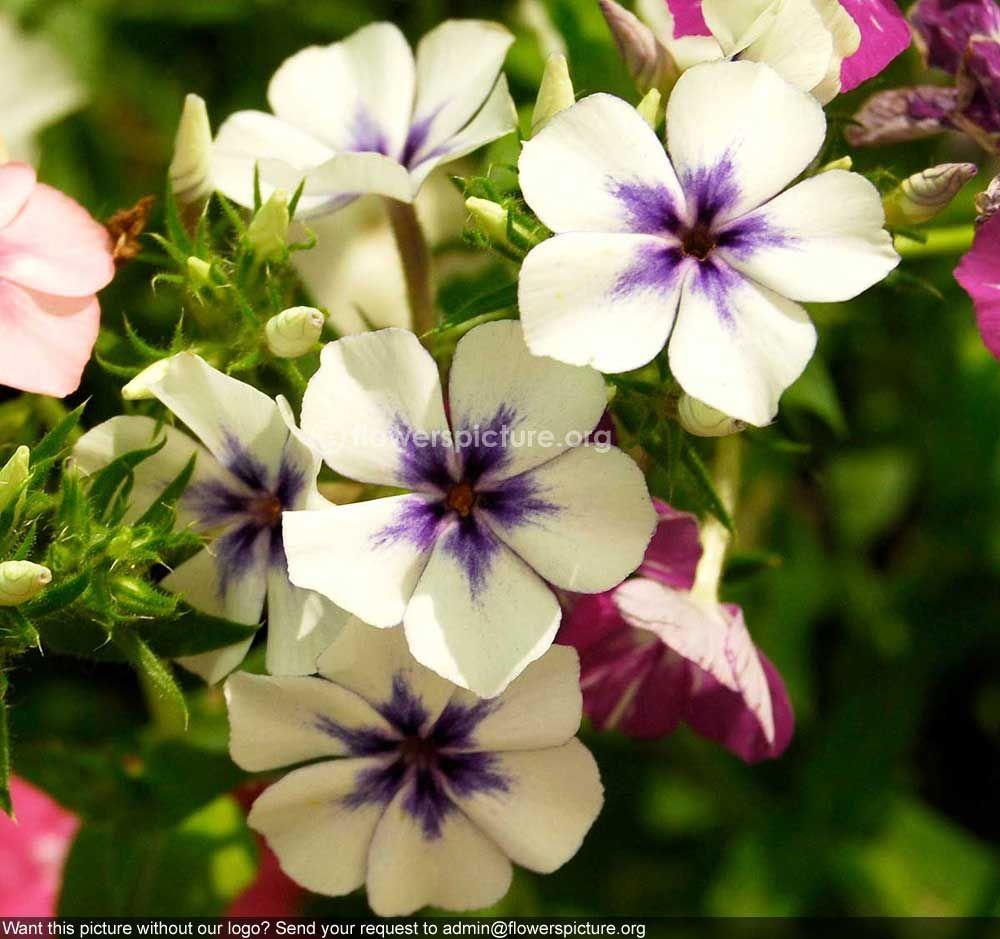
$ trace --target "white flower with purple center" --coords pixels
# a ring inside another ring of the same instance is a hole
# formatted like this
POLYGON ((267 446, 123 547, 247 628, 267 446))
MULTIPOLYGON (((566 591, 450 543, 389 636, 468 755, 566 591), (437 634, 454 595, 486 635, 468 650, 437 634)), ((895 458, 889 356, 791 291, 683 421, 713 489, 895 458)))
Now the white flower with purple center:
POLYGON ((760 427, 774 418, 781 392, 799 376, 813 353, 817 333, 799 301, 846 301, 884 278, 898 264, 876 187, 859 175, 835 169, 809 178, 782 192, 813 160, 824 140, 826 124, 820 104, 763 65, 747 61, 698 65, 679 78, 666 110, 669 158, 653 131, 628 103, 606 94, 592 95, 556 116, 523 150, 519 166, 525 200, 556 236, 535 247, 523 262, 518 298, 526 340, 533 353, 614 373, 648 364, 669 341, 669 367, 686 393, 728 415, 760 427))
POLYGON ((362 194, 371 193, 410 203, 432 170, 515 130, 516 113, 501 66, 514 37, 499 24, 477 20, 450 20, 423 36, 414 55, 401 31, 392 23, 374 23, 331 46, 306 48, 285 61, 271 80, 267 96, 273 114, 249 110, 233 114, 220 128, 214 145, 213 178, 218 189, 244 206, 253 206, 253 174, 258 167, 264 199, 275 189, 293 190, 305 179, 297 217, 314 217, 334 212, 362 194))
POLYGON ((287 774, 257 798, 248 823, 265 837, 287 875, 312 892, 339 897, 367 883, 368 900, 377 915, 405 915, 427 905, 456 910, 483 908, 499 900, 511 885, 511 861, 536 872, 552 872, 574 856, 601 809, 603 794, 597 765, 575 736, 582 716, 578 661, 574 650, 556 646, 530 667, 498 698, 483 702, 414 662, 400 629, 376 631, 356 622, 349 624, 319 663, 320 677, 267 677, 238 673, 227 681, 232 757, 243 769, 262 772, 315 760, 287 774))
POLYGON ((369 624, 385 628, 402 622, 413 656, 442 676, 485 697, 494 696, 550 646, 560 621, 560 606, 550 586, 592 594, 616 585, 638 566, 655 526, 655 515, 641 471, 630 458, 612 445, 581 445, 598 424, 607 402, 601 374, 530 355, 518 323, 507 321, 479 326, 458 343, 451 369, 447 412, 436 363, 411 332, 395 329, 346 338, 324 347, 321 367, 310 382, 303 404, 302 429, 336 472, 367 483, 407 489, 409 493, 318 511, 294 511, 284 515, 285 543, 292 582, 323 594, 369 624))
MULTIPOLYGON (((321 461, 300 438, 286 401, 272 399, 247 384, 222 374, 193 353, 182 353, 161 364, 147 389, 194 433, 198 439, 146 417, 120 415, 84 434, 73 451, 80 470, 91 474, 127 452, 146 449, 163 440, 163 448, 136 466, 128 520, 138 518, 196 455, 193 477, 177 506, 178 526, 188 525, 213 537, 207 546, 168 575, 162 583, 195 608, 242 623, 259 623, 266 601, 268 614, 267 669, 275 674, 308 674, 343 625, 347 615, 320 595, 294 586, 288 579, 282 536, 282 512, 327 504, 315 487, 321 461)), ((222 649, 181 659, 182 665, 214 684, 243 661, 252 639, 222 649)))

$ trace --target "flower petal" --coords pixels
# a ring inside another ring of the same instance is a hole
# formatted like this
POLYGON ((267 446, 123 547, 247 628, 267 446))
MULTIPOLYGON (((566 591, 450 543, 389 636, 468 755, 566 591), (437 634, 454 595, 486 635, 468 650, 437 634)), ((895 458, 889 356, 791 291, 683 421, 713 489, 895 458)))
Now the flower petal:
MULTIPOLYGON (((827 28, 813 0, 784 0, 773 20, 759 37, 753 40, 740 54, 741 59, 763 63, 774 69, 787 81, 804 91, 810 91, 824 79, 834 57, 833 37, 827 28)), ((743 4, 724 3, 728 7, 739 7, 743 4)))
POLYGON ((457 344, 450 375, 449 402, 457 449, 464 462, 465 473, 491 482, 508 478, 545 463, 586 438, 597 425, 608 403, 602 376, 590 368, 579 368, 530 354, 520 324, 509 320, 477 326, 457 344))
POLYGON ((685 288, 669 349, 669 361, 674 376, 688 394, 731 416, 759 427, 768 424, 776 414, 780 395, 802 372, 815 349, 816 331, 803 308, 720 265, 685 288))
POLYGON ((242 768, 252 772, 260 772, 326 756, 359 755, 356 751, 363 748, 362 736, 367 733, 387 739, 392 738, 392 729, 370 705, 357 695, 337 685, 319 678, 294 676, 274 677, 238 672, 229 677, 225 686, 230 725, 230 750, 233 760, 242 768))
POLYGON ((359 195, 372 194, 408 203, 412 201, 414 188, 407 170, 392 158, 375 152, 346 152, 336 155, 303 173, 294 167, 279 163, 262 164, 262 172, 266 169, 269 182, 278 188, 293 192, 304 180, 302 194, 296 212, 296 219, 303 220, 331 213, 355 200, 359 195))
POLYGON ((19 213, 27 201, 36 185, 36 174, 34 168, 24 163, 10 162, 0 166, 0 229, 6 227, 19 213))
POLYGON ((727 56, 733 56, 741 52, 764 33, 773 27, 787 0, 743 0, 735 4, 728 0, 701 0, 702 14, 708 28, 719 42, 727 56))
POLYGON ((96 297, 66 298, 37 292, 0 279, 0 328, 6 340, 0 343, 0 384, 35 393, 63 397, 78 389, 84 367, 88 361, 99 331, 100 308, 96 297))
POLYGON ((61 192, 44 184, 37 184, 16 217, 0 231, 0 277, 26 288, 61 297, 87 298, 107 285, 115 275, 108 232, 79 204, 61 192))
POLYGON ((861 32, 861 44, 857 51, 841 64, 841 85, 844 92, 852 90, 868 79, 882 72, 889 63, 909 47, 911 40, 910 27, 893 0, 840 0, 840 2, 857 24, 861 32))
POLYGON ((412 332, 398 328, 344 338, 324 346, 319 369, 310 381, 302 403, 302 431, 314 443, 328 465, 341 474, 368 483, 412 488, 424 485, 428 473, 439 471, 451 458, 447 442, 448 432, 437 365, 412 332))
POLYGON ((494 789, 456 798, 458 806, 512 861, 535 872, 552 873, 576 854, 603 806, 603 790, 597 765, 590 753, 578 740, 572 739, 560 747, 523 752, 507 752, 497 755, 496 771, 510 781, 506 790, 494 789))
POLYGON ((722 250, 731 265, 751 279, 784 296, 798 301, 827 302, 848 300, 885 278, 900 262, 890 235, 884 229, 885 216, 880 195, 870 182, 858 174, 835 169, 804 180, 734 224, 748 233, 748 237, 732 250, 722 250))
POLYGON ((690 589, 694 582, 697 565, 702 553, 698 520, 696 516, 680 511, 655 498, 653 504, 658 516, 657 526, 637 574, 680 589, 690 589))
POLYGON ((348 800, 355 791, 357 776, 376 763, 372 759, 348 759, 324 762, 296 770, 265 790, 256 800, 248 817, 248 824, 263 836, 278 859, 282 870, 299 884, 312 892, 330 896, 341 896, 364 884, 368 852, 374 832, 384 810, 382 804, 366 803, 356 806, 348 800))
MULTIPOLYGON (((519 162, 520 181, 526 201, 547 226, 557 232, 631 232, 658 233, 673 227, 685 201, 673 169, 656 134, 630 104, 609 94, 595 94, 558 113, 535 137, 524 143, 519 162)), ((578 274, 584 265, 577 263, 573 268, 578 274)))
POLYGON ((1000 359, 1000 214, 990 218, 978 228, 972 248, 963 258, 955 272, 956 279, 973 300, 980 333, 985 345, 994 356, 1000 359))
POLYGON ((407 793, 401 792, 386 810, 376 829, 368 857, 368 901, 377 916, 409 915, 422 907, 430 905, 450 910, 481 909, 499 900, 509 888, 512 874, 510 863, 501 851, 460 812, 450 812, 444 818, 440 835, 432 840, 426 836, 419 821, 403 805, 407 793))
POLYGON ((651 27, 658 40, 667 48, 680 70, 684 71, 703 62, 717 60, 723 57, 721 47, 706 25, 701 10, 701 0, 637 0, 635 7, 638 16, 651 27))
MULTIPOLYGON (((952 74, 957 72, 972 36, 995 36, 1000 30, 1000 11, 993 0, 921 0, 911 9, 911 21, 918 38, 918 45, 929 66, 940 68, 952 74)), ((883 26, 886 10, 881 10, 882 17, 876 17, 875 29, 883 26)), ((869 8, 877 6, 869 2, 869 8)), ((859 0, 853 0, 856 6, 859 0)))
POLYGON ((626 453, 614 447, 602 450, 592 446, 581 446, 529 473, 511 480, 522 500, 546 506, 540 511, 520 513, 516 504, 503 513, 484 509, 485 517, 496 534, 547 581, 562 589, 595 594, 619 584, 640 565, 656 525, 656 516, 642 471, 626 453))
POLYGON ((409 45, 400 30, 393 23, 381 22, 363 27, 344 40, 325 47, 313 46, 303 49, 285 61, 273 76, 268 89, 268 102, 278 118, 308 133, 335 151, 375 152, 398 158, 402 152, 408 133, 415 86, 414 60, 409 45))
POLYGON ((826 121, 821 107, 811 96, 789 84, 768 66, 748 61, 708 63, 683 73, 674 89, 667 108, 667 136, 669 153, 687 196, 700 206, 710 195, 717 207, 717 222, 735 218, 767 201, 803 171, 817 153, 825 137, 826 121), (774 140, 782 140, 782 146, 775 148, 774 140))
POLYGON ((416 659, 450 681, 485 697, 495 696, 550 646, 560 620, 560 607, 548 586, 523 562, 486 530, 478 527, 472 535, 463 535, 459 526, 439 540, 407 608, 403 621, 409 646, 416 659))
POLYGON ((435 539, 435 520, 429 509, 427 500, 418 495, 404 495, 314 511, 287 512, 283 514, 283 535, 290 579, 297 586, 316 591, 371 625, 389 627, 399 623, 422 572, 435 539))
POLYGON ((844 131, 845 137, 852 146, 859 147, 879 146, 926 138, 954 128, 954 119, 958 104, 957 88, 927 85, 878 92, 867 100, 844 131))
POLYGON ((533 353, 577 365, 590 365, 607 374, 635 369, 651 361, 664 346, 673 326, 686 268, 677 251, 660 238, 650 235, 569 233, 539 243, 525 258, 517 292, 526 342, 533 353))

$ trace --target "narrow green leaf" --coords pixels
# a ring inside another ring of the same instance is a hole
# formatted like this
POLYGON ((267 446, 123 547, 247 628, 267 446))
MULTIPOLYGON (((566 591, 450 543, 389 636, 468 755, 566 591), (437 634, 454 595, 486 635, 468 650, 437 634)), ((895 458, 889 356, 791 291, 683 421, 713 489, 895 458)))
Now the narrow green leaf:
POLYGON ((88 494, 91 507, 97 517, 103 517, 108 511, 115 496, 123 485, 131 485, 135 467, 161 450, 167 444, 165 435, 151 447, 122 454, 97 473, 92 476, 88 494))
POLYGON ((288 205, 289 218, 294 218, 295 212, 303 193, 306 180, 303 178, 294 192, 288 205))
POLYGON ((38 618, 51 615, 71 605, 85 594, 90 583, 90 571, 85 571, 49 587, 37 598, 20 607, 26 615, 32 618, 38 618))
POLYGON ((165 658, 173 658, 200 654, 245 641, 253 636, 260 627, 256 624, 241 624, 195 610, 183 602, 178 602, 176 612, 172 617, 147 620, 136 623, 134 627, 151 649, 158 655, 165 658))
POLYGON ((165 224, 171 242, 186 256, 190 255, 192 251, 192 243, 182 220, 179 207, 173 193, 171 184, 168 179, 165 195, 165 224))
POLYGON ((254 166, 253 183, 253 207, 255 213, 260 210, 262 203, 262 197, 260 183, 259 163, 255 162, 254 166))
POLYGON ((215 194, 216 199, 232 225, 241 236, 246 234, 246 225, 240 214, 229 200, 217 190, 215 194))
POLYGON ((157 528, 172 527, 176 503, 183 494, 190 482, 194 471, 197 458, 197 454, 193 454, 183 469, 168 485, 137 521, 136 525, 149 525, 157 528))
POLYGON ((13 810, 10 789, 11 766, 10 741, 6 701, 7 679, 5 675, 0 672, 0 809, 9 816, 13 818, 13 810))
POLYGON ((133 666, 149 689, 153 699, 152 704, 161 708, 165 721, 187 727, 188 719, 187 705, 184 696, 176 682, 170 667, 159 658, 131 627, 119 624, 111 633, 112 642, 133 666))
POLYGON ((439 333, 486 314, 514 307, 517 303, 517 283, 511 283, 482 295, 473 298, 448 317, 432 332, 439 333))
POLYGON ((145 357, 154 361, 164 357, 165 352, 143 339, 131 324, 127 317, 123 316, 123 323, 126 335, 130 343, 135 350, 145 357))
POLYGON ((681 458, 681 463, 685 470, 688 481, 693 485, 697 497, 706 507, 730 532, 734 532, 734 522, 724 503, 718 494, 712 481, 711 474, 690 439, 685 438, 681 458))
POLYGON ((84 403, 62 418, 42 439, 36 446, 31 449, 31 467, 34 472, 42 467, 42 472, 46 471, 51 465, 63 452, 77 427, 82 416, 85 405, 84 403))

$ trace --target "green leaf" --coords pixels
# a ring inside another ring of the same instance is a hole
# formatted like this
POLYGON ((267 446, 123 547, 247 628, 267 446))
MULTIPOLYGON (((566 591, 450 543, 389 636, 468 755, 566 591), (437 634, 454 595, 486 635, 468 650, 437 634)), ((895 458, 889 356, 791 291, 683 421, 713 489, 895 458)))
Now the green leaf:
POLYGON ((146 449, 131 451, 121 455, 91 477, 91 482, 88 493, 91 508, 98 518, 106 515, 116 495, 121 491, 123 486, 130 490, 135 467, 161 450, 166 445, 166 436, 162 436, 158 442, 146 449))
POLYGON ((201 654, 241 642, 251 638, 260 628, 259 624, 242 624, 201 612, 180 601, 177 605, 177 611, 172 617, 148 620, 137 623, 134 627, 152 651, 161 657, 172 658, 201 654))
POLYGON ((48 469, 62 454, 77 427, 82 416, 85 405, 80 405, 61 419, 42 439, 31 451, 31 468, 34 474, 43 475, 48 469))
POLYGON ((517 303, 517 286, 515 282, 471 299, 443 321, 432 333, 439 333, 459 325, 477 317, 515 307, 517 303))
POLYGON ((192 253, 192 244, 180 214, 180 209, 173 193, 171 184, 168 179, 165 195, 165 224, 170 241, 185 257, 192 253))
POLYGON ((162 350, 145 341, 138 333, 131 324, 127 317, 123 316, 123 323, 127 338, 136 352, 148 359, 155 361, 163 358, 166 353, 162 350))
POLYGON ((22 611, 29 617, 35 619, 51 615, 71 605, 83 596, 89 587, 91 575, 90 571, 85 571, 46 588, 39 597, 21 606, 22 611))
POLYGON ((193 454, 181 472, 174 478, 136 522, 136 526, 149 525, 160 530, 168 530, 173 526, 176 504, 185 491, 191 480, 196 464, 197 454, 193 454))
POLYGON ((13 817, 12 804, 10 789, 11 764, 10 747, 10 738, 8 725, 7 708, 5 697, 8 683, 5 675, 0 672, 0 809, 9 816, 13 817))
POLYGON ((731 532, 735 531, 733 519, 716 491, 709 471, 690 439, 685 438, 681 458, 681 464, 685 471, 685 480, 693 487, 695 498, 731 532))
POLYGON ((136 670, 147 685, 157 704, 162 707, 166 719, 186 727, 188 720, 187 705, 183 694, 176 682, 170 666, 161 661, 153 651, 131 627, 121 624, 115 627, 111 635, 112 641, 136 670))

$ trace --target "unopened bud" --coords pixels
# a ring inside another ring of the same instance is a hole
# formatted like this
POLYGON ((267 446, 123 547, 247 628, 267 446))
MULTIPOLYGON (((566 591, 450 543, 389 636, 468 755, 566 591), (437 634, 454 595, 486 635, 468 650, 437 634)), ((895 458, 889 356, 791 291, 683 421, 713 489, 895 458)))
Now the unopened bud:
POLYGON ((629 73, 642 95, 654 88, 667 96, 679 77, 679 69, 671 54, 656 37, 652 30, 630 12, 612 0, 599 0, 601 10, 613 36, 620 54, 629 73))
POLYGON ((197 291, 202 289, 211 288, 213 285, 211 277, 211 266, 209 262, 194 256, 187 258, 187 265, 188 277, 192 287, 197 291))
POLYGON ((977 166, 969 163, 949 163, 932 167, 909 177, 887 195, 883 201, 886 215, 886 223, 891 226, 922 224, 933 218, 945 209, 965 184, 977 174, 977 166))
POLYGON ((691 434, 702 437, 723 437, 741 432, 747 427, 746 423, 730 416, 689 395, 683 394, 678 403, 678 419, 682 427, 691 434))
POLYGON ((496 244, 503 244, 507 242, 508 212, 499 204, 488 200, 476 197, 471 197, 466 200, 466 207, 479 228, 496 244))
POLYGON ((287 309, 268 320, 265 329, 267 345, 272 354, 279 358, 297 358, 309 352, 319 340, 325 321, 324 313, 314 307, 299 306, 287 309))
POLYGON ((662 97, 660 93, 657 89, 653 88, 644 96, 637 107, 638 111, 651 128, 655 129, 659 121, 659 113, 662 97))
POLYGON ((23 484, 28 478, 30 471, 30 452, 28 447, 22 445, 17 449, 0 471, 0 512, 6 510, 17 496, 23 484))
POLYGON ((121 392, 123 399, 131 401, 152 399, 156 397, 151 389, 165 377, 169 369, 170 358, 157 361, 146 368, 125 385, 121 392))
POLYGON ((169 177, 173 194, 180 203, 188 205, 198 203, 207 197, 212 189, 211 168, 212 135, 205 101, 197 95, 187 94, 175 139, 173 157, 169 169, 169 177))
POLYGON ((531 136, 536 134, 557 114, 574 104, 575 94, 565 55, 556 53, 549 56, 542 77, 532 117, 531 136))
POLYGON ((51 571, 46 567, 26 560, 12 560, 0 563, 0 607, 13 607, 32 599, 52 581, 51 571))
POLYGON ((977 214, 976 224, 982 224, 1000 211, 1000 176, 996 176, 990 183, 986 190, 975 197, 974 203, 977 214))
POLYGON ((847 155, 835 160, 826 163, 816 170, 815 175, 819 175, 834 170, 839 170, 850 171, 853 167, 853 160, 851 156, 847 155))
POLYGON ((287 250, 286 237, 290 222, 287 192, 277 188, 256 213, 247 229, 247 240, 256 257, 261 261, 276 260, 284 256, 287 250))

